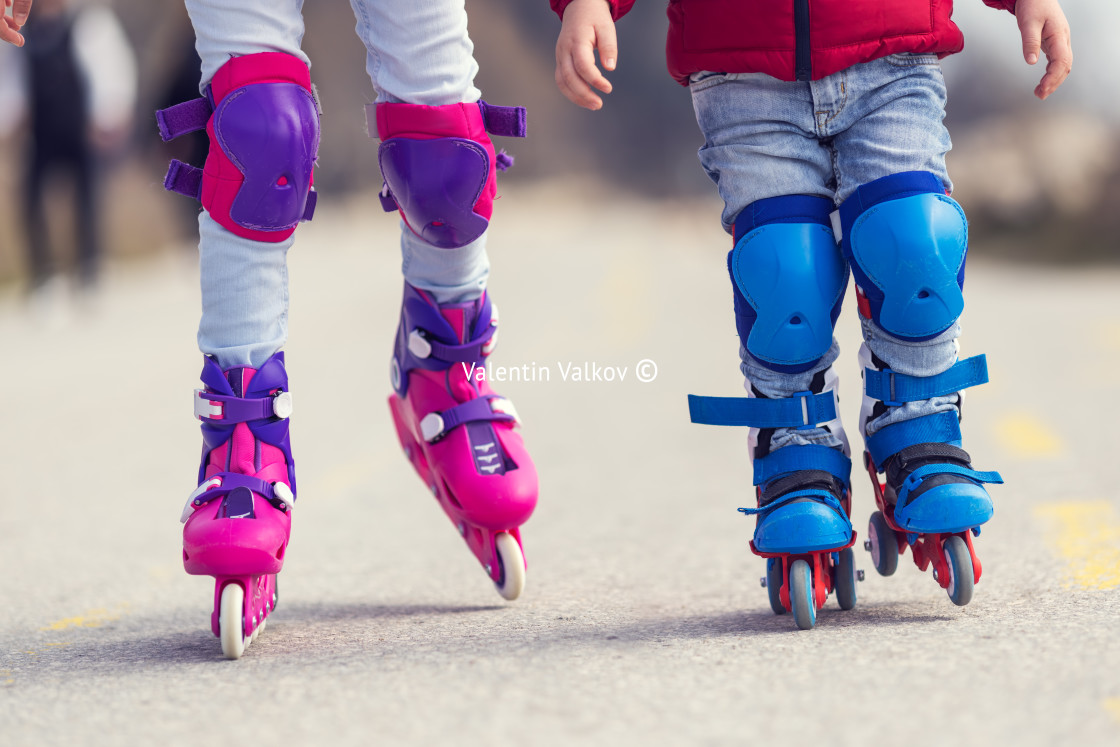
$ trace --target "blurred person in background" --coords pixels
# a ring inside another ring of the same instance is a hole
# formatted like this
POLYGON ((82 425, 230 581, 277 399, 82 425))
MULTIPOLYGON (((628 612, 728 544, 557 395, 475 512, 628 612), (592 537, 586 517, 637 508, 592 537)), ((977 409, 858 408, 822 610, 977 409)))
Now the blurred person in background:
MULTIPOLYGON (((944 124, 946 91, 938 59, 962 50, 964 36, 951 19, 952 3, 935 0, 820 0, 716 2, 670 0, 667 56, 670 73, 691 92, 696 118, 705 139, 698 158, 725 203, 721 224, 734 240, 728 259, 746 398, 689 397, 692 422, 746 426, 758 506, 739 510, 757 517, 751 549, 767 559, 766 585, 774 612, 792 611, 798 628, 809 629, 830 590, 845 610, 856 604, 850 497, 851 452, 836 404, 838 346, 832 333, 852 272, 864 342, 858 356, 865 392, 859 425, 879 508, 869 524, 870 546, 879 573, 893 574, 899 550, 908 546, 922 571, 932 562, 934 575, 956 605, 968 604, 980 567, 970 539, 995 511, 984 484, 1003 482, 998 473, 976 471, 963 447, 959 423, 964 389, 988 381, 984 356, 958 360, 968 228, 963 209, 954 199, 945 161, 951 142, 944 124)), ((556 85, 572 102, 596 111, 612 86, 595 64, 613 71, 618 57, 614 21, 630 10, 634 0, 550 0, 563 21, 556 47, 556 85)), ((983 0, 1017 16, 1025 62, 1049 61, 1034 94, 1044 100, 1062 84, 1072 67, 1069 25, 1057 0, 983 0)))
POLYGON ((12 136, 26 119, 28 127, 24 167, 23 202, 31 300, 50 305, 61 292, 57 261, 51 251, 46 199, 50 177, 60 175, 72 181, 74 200, 74 274, 79 291, 92 291, 97 281, 102 252, 99 199, 103 181, 100 165, 104 156, 120 148, 128 138, 136 100, 137 68, 132 49, 114 13, 107 7, 70 0, 37 0, 30 18, 22 27, 22 50, 0 45, 0 139, 12 136))
MULTIPOLYGON (((204 448, 196 486, 182 512, 184 567, 189 574, 215 576, 212 628, 226 657, 237 658, 263 627, 276 602, 276 574, 283 569, 297 489, 288 428, 291 405, 283 346, 287 336, 288 294, 287 254, 299 222, 312 219, 316 200, 312 172, 318 156, 320 106, 303 49, 303 0, 186 0, 201 61, 201 97, 158 112, 156 118, 165 141, 205 129, 211 142, 204 169, 173 160, 164 187, 202 201, 198 220, 202 309, 197 342, 204 356, 203 384, 194 397, 194 412, 202 422, 204 448)), ((525 136, 525 109, 493 106, 481 100, 464 0, 351 0, 377 101, 366 107, 368 133, 380 137, 381 205, 388 212, 400 211, 404 290, 391 367, 389 403, 403 450, 502 596, 511 600, 521 593, 526 568, 519 529, 537 505, 537 473, 519 435, 514 407, 490 389, 484 367, 496 340, 497 315, 485 286, 490 271, 485 241, 496 195, 496 171, 512 165, 512 158, 496 152, 489 135, 525 136)), ((352 345, 366 345, 356 324, 352 345)))

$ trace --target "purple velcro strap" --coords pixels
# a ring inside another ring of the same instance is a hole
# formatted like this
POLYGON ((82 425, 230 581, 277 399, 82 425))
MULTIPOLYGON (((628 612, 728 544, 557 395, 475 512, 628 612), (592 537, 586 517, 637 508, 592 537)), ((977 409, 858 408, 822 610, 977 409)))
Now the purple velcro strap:
POLYGON ((218 402, 221 406, 221 418, 214 418, 200 413, 200 417, 219 424, 230 424, 250 422, 268 419, 275 417, 274 401, 273 397, 259 398, 241 398, 209 392, 203 392, 195 396, 206 402, 218 402))
POLYGON ((165 189, 197 200, 201 200, 203 170, 180 161, 176 159, 172 159, 163 183, 165 189))
POLYGON ((490 401, 493 397, 482 397, 465 402, 443 411, 439 412, 443 425, 440 435, 446 434, 459 425, 470 422, 489 421, 511 421, 515 419, 512 415, 493 411, 490 401))
POLYGON ((379 194, 379 198, 384 212, 394 212, 398 210, 398 206, 392 194, 387 185, 383 185, 383 189, 379 194))
POLYGON ((301 221, 308 221, 312 220, 317 202, 317 192, 313 187, 308 191, 306 206, 301 221))
POLYGON ((479 104, 483 117, 485 128, 490 134, 509 137, 527 137, 527 116, 525 107, 507 107, 490 105, 480 99, 479 104))
POLYGON ((221 479, 221 484, 205 491, 199 495, 195 502, 198 506, 224 496, 239 488, 247 488, 260 495, 271 502, 276 498, 273 484, 260 478, 239 473, 223 472, 212 476, 221 479))
POLYGON ((431 353, 430 357, 440 361, 449 363, 462 362, 481 362, 483 358, 483 350, 495 333, 496 328, 492 324, 481 336, 466 344, 458 345, 448 345, 433 339, 428 340, 431 347, 431 353))
POLYGON ((157 125, 162 139, 166 142, 174 139, 184 134, 204 129, 212 113, 212 108, 207 98, 199 98, 178 104, 156 112, 157 125))

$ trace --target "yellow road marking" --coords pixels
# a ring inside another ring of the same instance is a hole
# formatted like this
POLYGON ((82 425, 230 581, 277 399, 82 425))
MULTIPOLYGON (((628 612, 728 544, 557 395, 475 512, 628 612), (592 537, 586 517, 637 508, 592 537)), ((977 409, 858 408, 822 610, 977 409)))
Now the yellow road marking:
POLYGON ((1059 553, 1067 563, 1066 587, 1096 590, 1120 589, 1120 518, 1115 507, 1107 502, 1101 500, 1089 502, 1073 502, 1035 508, 1035 515, 1048 521, 1056 531, 1055 542, 1059 553))
POLYGON ((1041 421, 1029 414, 1017 413, 1005 416, 996 425, 997 434, 1003 445, 1020 456, 1035 457, 1050 457, 1060 455, 1063 450, 1062 444, 1046 427, 1041 421))
POLYGON ((69 628, 94 628, 99 627, 108 622, 117 621, 120 617, 120 613, 111 613, 103 608, 87 610, 83 615, 75 616, 56 620, 40 630, 63 630, 69 628))
POLYGON ((1104 708, 1108 711, 1117 722, 1120 722, 1120 697, 1111 697, 1113 698, 1108 698, 1103 701, 1104 708))

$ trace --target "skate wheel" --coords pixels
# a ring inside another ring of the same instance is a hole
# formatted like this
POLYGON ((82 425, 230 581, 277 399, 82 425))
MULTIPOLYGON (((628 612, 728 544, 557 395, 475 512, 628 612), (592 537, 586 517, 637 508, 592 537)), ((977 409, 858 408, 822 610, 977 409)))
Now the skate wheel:
POLYGON ((887 524, 882 512, 876 511, 871 514, 868 528, 870 548, 873 564, 877 572, 883 576, 890 576, 896 571, 898 563, 898 547, 894 532, 887 524))
POLYGON ((943 545, 943 551, 949 571, 950 577, 947 593, 954 604, 960 606, 966 606, 972 598, 974 587, 974 572, 971 555, 965 542, 958 536, 954 535, 947 538, 943 545))
POLYGON ((775 614, 780 615, 785 614, 786 610, 781 601, 780 593, 783 580, 782 575, 782 563, 780 559, 776 558, 768 558, 766 561, 766 586, 768 594, 770 606, 775 614))
POLYGON ((850 610, 854 608, 857 602, 856 575, 855 563, 853 550, 849 547, 839 551, 838 563, 834 570, 835 575, 834 586, 836 599, 841 609, 850 610))
POLYGON ((799 558, 791 565, 789 575, 789 594, 794 620, 798 627, 803 630, 809 630, 815 626, 816 608, 813 597, 813 585, 811 568, 805 560, 799 558))
POLYGON ((244 633, 243 623, 244 605, 244 591, 238 583, 229 583, 222 590, 220 601, 219 621, 221 646, 223 655, 229 659, 238 659, 243 653, 247 643, 244 633))
POLYGON ((499 594, 505 599, 511 601, 517 599, 524 589, 526 574, 524 557, 519 544, 515 538, 507 532, 501 532, 495 536, 495 546, 502 569, 502 582, 495 585, 499 594))

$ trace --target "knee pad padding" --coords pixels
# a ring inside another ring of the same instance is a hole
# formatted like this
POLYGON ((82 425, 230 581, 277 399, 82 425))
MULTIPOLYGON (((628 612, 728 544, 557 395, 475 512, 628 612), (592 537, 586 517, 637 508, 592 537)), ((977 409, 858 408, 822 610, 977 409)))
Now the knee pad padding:
POLYGON ((319 111, 311 89, 308 69, 297 58, 281 53, 265 53, 230 59, 211 81, 210 94, 216 108, 206 128, 212 143, 203 173, 201 203, 219 224, 245 238, 274 242, 288 238, 305 214, 312 185, 312 169, 317 156, 319 140, 319 111))
POLYGON ((496 171, 513 162, 508 157, 500 159, 488 134, 523 137, 526 131, 524 109, 517 107, 497 107, 478 102, 436 106, 395 103, 380 103, 367 108, 371 135, 375 129, 381 140, 378 157, 385 186, 383 201, 388 209, 399 209, 407 226, 425 241, 441 248, 457 248, 476 240, 487 228, 496 195, 496 171))
POLYGON ((319 108, 306 66, 299 59, 283 53, 261 53, 232 58, 217 71, 208 88, 206 96, 156 112, 160 135, 166 141, 205 128, 211 142, 204 169, 173 159, 163 184, 166 189, 197 199, 217 223, 242 238, 275 243, 289 238, 300 220, 310 220, 315 206, 312 169, 316 161, 319 141, 319 108))
POLYGON ((941 191, 881 191, 884 181, 893 179, 896 186, 908 185, 910 174, 900 174, 873 182, 883 198, 859 211, 841 208, 844 252, 850 260, 856 280, 868 301, 871 318, 887 332, 905 339, 927 339, 948 329, 961 315, 964 304, 962 291, 967 250, 967 223, 961 206, 941 191))
POLYGON ((833 330, 847 282, 848 269, 836 245, 831 228, 815 223, 772 223, 758 227, 743 236, 729 255, 729 268, 736 291, 735 304, 737 326, 743 345, 751 355, 765 364, 783 367, 809 368, 827 352, 832 342, 833 330))

